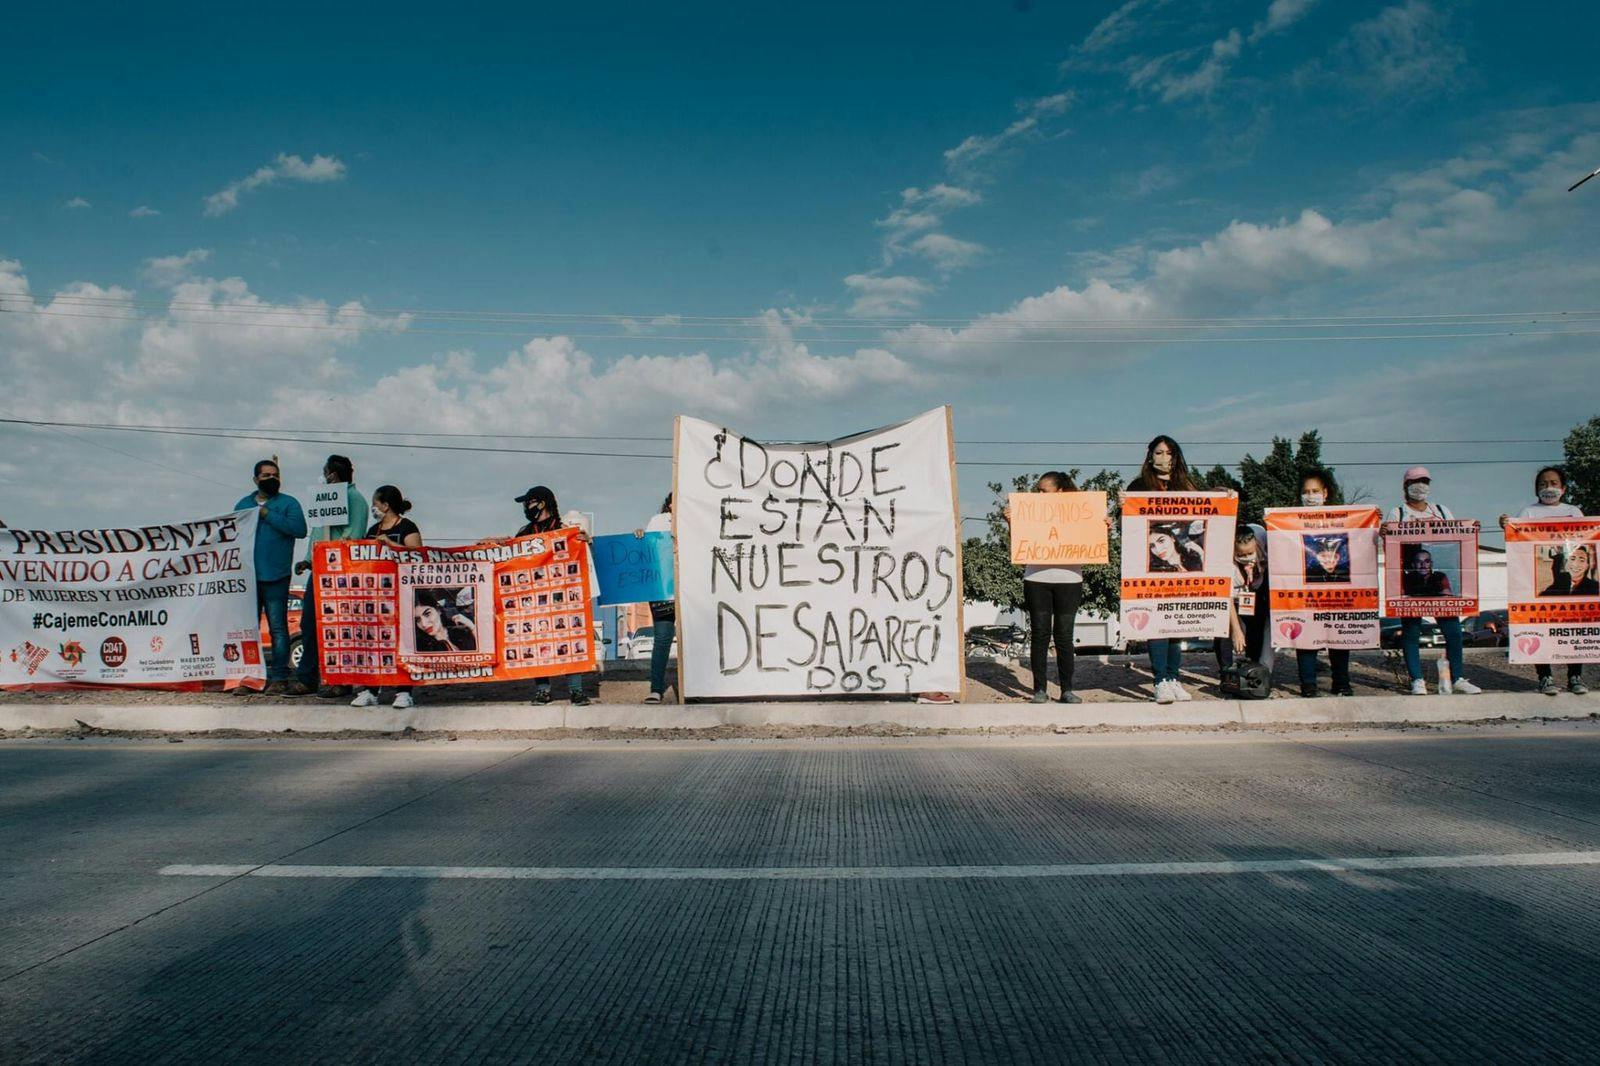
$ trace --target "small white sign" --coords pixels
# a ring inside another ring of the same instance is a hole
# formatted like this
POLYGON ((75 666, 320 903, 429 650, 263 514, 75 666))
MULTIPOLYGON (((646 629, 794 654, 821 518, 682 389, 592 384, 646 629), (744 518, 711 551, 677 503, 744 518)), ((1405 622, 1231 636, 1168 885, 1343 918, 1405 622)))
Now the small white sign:
POLYGON ((320 483, 309 489, 305 497, 305 514, 308 527, 342 526, 349 523, 348 483, 320 483))

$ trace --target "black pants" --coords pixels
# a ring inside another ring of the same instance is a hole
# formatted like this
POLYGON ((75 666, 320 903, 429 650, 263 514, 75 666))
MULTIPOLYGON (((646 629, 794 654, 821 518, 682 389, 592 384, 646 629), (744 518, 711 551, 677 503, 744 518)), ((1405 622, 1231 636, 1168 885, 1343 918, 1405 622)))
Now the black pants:
POLYGON ((1057 655, 1059 684, 1064 694, 1072 689, 1074 666, 1073 634, 1076 614, 1082 597, 1082 583, 1023 581, 1024 599, 1029 615, 1031 635, 1030 652, 1034 692, 1045 691, 1047 687, 1049 645, 1053 636, 1057 655))
MULTIPOLYGON (((1264 611, 1251 615, 1241 616, 1240 621, 1245 634, 1246 641, 1245 660, 1252 662, 1259 662, 1266 642, 1266 628, 1267 616, 1264 611)), ((1228 636, 1214 639, 1214 650, 1219 670, 1231 666, 1235 658, 1232 639, 1228 636)))
MULTIPOLYGON (((1550 664, 1535 664, 1536 677, 1543 678, 1552 676, 1552 668, 1550 664)), ((1573 663, 1567 665, 1567 674, 1568 680, 1582 676, 1582 664, 1573 663)))

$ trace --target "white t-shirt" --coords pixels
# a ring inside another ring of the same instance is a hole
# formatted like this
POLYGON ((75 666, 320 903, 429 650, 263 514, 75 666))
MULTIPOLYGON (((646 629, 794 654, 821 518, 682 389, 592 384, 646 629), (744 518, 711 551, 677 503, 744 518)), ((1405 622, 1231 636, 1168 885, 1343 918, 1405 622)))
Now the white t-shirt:
POLYGON ((1547 505, 1540 503, 1535 503, 1525 507, 1514 517, 1520 520, 1540 520, 1564 518, 1579 518, 1584 517, 1582 510, 1574 505, 1566 503, 1547 505))
POLYGON ((1429 519, 1453 520, 1453 514, 1443 504, 1428 502, 1425 511, 1418 511, 1403 503, 1392 509, 1388 516, 1387 521, 1393 522, 1412 521, 1419 521, 1429 519))
POLYGON ((672 516, 670 512, 661 512, 652 516, 643 527, 645 532, 661 532, 670 534, 672 530, 672 516))
POLYGON ((1081 567, 1072 565, 1030 565, 1025 566, 1023 580, 1044 583, 1082 583, 1083 579, 1081 567))

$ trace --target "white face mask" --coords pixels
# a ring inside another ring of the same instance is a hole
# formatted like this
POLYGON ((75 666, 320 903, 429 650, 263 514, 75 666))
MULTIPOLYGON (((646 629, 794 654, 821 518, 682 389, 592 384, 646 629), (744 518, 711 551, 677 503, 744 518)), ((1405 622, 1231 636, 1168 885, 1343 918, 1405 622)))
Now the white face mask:
POLYGON ((1540 503, 1546 505, 1554 505, 1559 503, 1563 495, 1563 491, 1559 488, 1553 487, 1547 487, 1539 490, 1537 494, 1540 503))
POLYGON ((1326 494, 1321 492, 1303 492, 1300 497, 1302 506, 1320 506, 1326 502, 1326 494))
POLYGON ((1156 455, 1152 457, 1151 464, 1153 469, 1158 473, 1163 474, 1167 474, 1171 472, 1173 465, 1172 459, 1170 455, 1156 455))
POLYGON ((1428 498, 1430 490, 1430 483, 1419 481, 1409 484, 1406 488, 1406 494, 1409 500, 1416 502, 1423 502, 1428 498))

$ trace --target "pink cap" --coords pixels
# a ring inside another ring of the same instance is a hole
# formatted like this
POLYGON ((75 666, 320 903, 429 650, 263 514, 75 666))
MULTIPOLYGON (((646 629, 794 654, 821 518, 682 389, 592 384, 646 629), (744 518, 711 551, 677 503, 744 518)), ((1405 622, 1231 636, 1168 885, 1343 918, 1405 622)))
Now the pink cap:
POLYGON ((1408 483, 1419 480, 1427 480, 1431 482, 1431 475, 1426 467, 1418 465, 1408 468, 1403 475, 1403 483, 1408 483))

